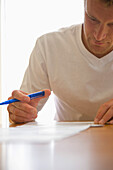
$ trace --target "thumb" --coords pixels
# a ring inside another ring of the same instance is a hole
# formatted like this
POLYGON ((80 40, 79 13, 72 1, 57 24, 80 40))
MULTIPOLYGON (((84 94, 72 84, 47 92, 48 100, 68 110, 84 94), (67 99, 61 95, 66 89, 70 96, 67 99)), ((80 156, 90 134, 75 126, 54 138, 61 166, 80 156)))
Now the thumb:
POLYGON ((43 98, 46 98, 50 96, 51 92, 49 89, 45 89, 43 90, 45 93, 46 94, 42 97, 40 97, 40 99, 43 98))
MULTIPOLYGON (((30 100, 30 103, 31 105, 36 107, 38 103, 41 99, 46 98, 50 96, 51 92, 49 89, 42 89, 44 90, 40 90, 45 92, 44 96, 30 100)), ((40 92, 41 91, 39 91, 39 92, 40 92)))

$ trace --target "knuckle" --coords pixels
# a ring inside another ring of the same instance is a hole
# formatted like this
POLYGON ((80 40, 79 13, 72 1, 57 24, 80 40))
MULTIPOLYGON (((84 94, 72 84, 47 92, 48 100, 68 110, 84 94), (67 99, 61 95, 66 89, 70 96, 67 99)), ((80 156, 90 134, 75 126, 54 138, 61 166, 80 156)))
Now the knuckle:
POLYGON ((98 119, 102 114, 102 110, 101 107, 97 113, 96 118, 98 119))
POLYGON ((33 111, 33 109, 31 108, 28 109, 27 107, 26 111, 29 113, 32 113, 33 111))
POLYGON ((11 105, 9 105, 7 109, 8 109, 8 111, 12 113, 13 110, 11 105))
POLYGON ((16 116, 14 114, 10 114, 9 116, 12 121, 15 122, 16 120, 16 116))
POLYGON ((38 109, 34 108, 34 113, 37 114, 37 110, 38 109))
POLYGON ((19 113, 21 113, 19 109, 15 108, 14 107, 14 111, 13 114, 17 116, 22 115, 19 113))
POLYGON ((34 113, 35 109, 34 108, 30 108, 30 113, 34 113))
POLYGON ((21 108, 22 107, 22 103, 20 102, 16 102, 11 104, 18 108, 21 108))
POLYGON ((113 113, 113 106, 111 106, 110 109, 113 113))
POLYGON ((109 105, 108 103, 104 103, 104 105, 103 103, 101 107, 106 109, 110 106, 109 105))
POLYGON ((18 90, 14 90, 12 93, 12 96, 16 96, 14 95, 16 94, 18 90))
POLYGON ((13 114, 13 120, 16 121, 16 116, 17 115, 13 114))
POLYGON ((31 116, 32 119, 32 117, 35 118, 37 117, 37 109, 33 107, 34 108, 31 108, 29 112, 31 116))
POLYGON ((9 107, 9 112, 11 112, 13 114, 17 113, 16 112, 16 108, 12 105, 10 106, 9 107))
POLYGON ((37 116, 37 109, 35 107, 34 110, 32 113, 34 118, 38 117, 37 116))
POLYGON ((25 118, 30 119, 31 119, 31 115, 27 114, 25 114, 25 118))
POLYGON ((16 111, 15 107, 12 107, 12 113, 15 114, 16 112, 16 111))

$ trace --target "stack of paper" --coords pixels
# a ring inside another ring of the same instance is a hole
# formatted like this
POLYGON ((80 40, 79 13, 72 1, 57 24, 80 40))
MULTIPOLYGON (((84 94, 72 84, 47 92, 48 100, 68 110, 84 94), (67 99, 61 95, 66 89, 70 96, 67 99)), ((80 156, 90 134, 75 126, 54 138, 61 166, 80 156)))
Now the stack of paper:
MULTIPOLYGON (((87 129, 93 125, 92 122, 53 122, 45 123, 31 122, 20 126, 7 128, 1 128, 0 131, 0 142, 18 142, 39 143, 47 143, 53 141, 57 141, 66 138, 70 136, 72 136, 82 131, 87 129)), ((99 126, 97 125, 96 125, 94 126, 99 126)))

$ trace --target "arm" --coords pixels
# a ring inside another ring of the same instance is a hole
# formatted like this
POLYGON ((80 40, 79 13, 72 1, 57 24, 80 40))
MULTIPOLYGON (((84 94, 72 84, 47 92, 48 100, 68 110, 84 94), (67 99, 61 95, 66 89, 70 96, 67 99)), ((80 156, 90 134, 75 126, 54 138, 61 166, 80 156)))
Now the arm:
POLYGON ((47 67, 47 62, 45 56, 43 45, 43 41, 40 42, 40 39, 38 39, 34 48, 31 54, 28 67, 25 73, 24 77, 20 90, 13 91, 11 98, 16 98, 20 100, 21 100, 21 102, 17 102, 9 105, 7 109, 8 109, 9 114, 9 118, 15 122, 15 123, 20 122, 18 123, 26 122, 34 120, 37 116, 37 112, 40 111, 43 106, 47 100, 47 99, 50 94, 50 90, 46 90, 45 93, 46 93, 44 99, 40 100, 41 98, 40 99, 36 99, 30 100, 31 99, 27 96, 25 96, 29 93, 32 93, 38 91, 39 91, 42 89, 51 89, 49 82, 47 67))

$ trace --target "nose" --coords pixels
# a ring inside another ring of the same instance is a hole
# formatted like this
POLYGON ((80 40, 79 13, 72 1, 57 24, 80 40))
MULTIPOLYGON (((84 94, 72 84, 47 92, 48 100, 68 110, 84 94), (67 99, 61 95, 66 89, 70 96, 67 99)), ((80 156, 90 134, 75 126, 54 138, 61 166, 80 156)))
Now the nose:
POLYGON ((97 41, 101 41, 105 39, 107 34, 107 29, 105 25, 99 25, 97 29, 95 30, 94 35, 94 36, 97 41))

